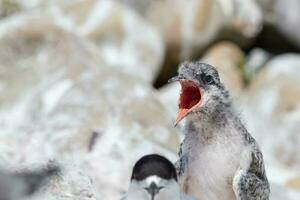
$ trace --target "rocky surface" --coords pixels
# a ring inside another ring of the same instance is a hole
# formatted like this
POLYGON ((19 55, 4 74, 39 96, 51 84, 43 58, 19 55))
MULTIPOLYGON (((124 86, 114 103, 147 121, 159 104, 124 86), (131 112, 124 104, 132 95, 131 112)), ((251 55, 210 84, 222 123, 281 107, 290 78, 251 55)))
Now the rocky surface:
POLYGON ((269 24, 271 24, 275 27, 290 41, 299 48, 300 48, 300 36, 296 33, 299 32, 300 17, 299 15, 300 5, 300 1, 296 0, 258 0, 257 3, 259 4, 263 11, 263 17, 265 22, 269 24))
MULTIPOLYGON (((144 58, 144 65, 140 62, 139 70, 135 71, 128 65, 116 65, 111 59, 106 59, 100 45, 94 43, 89 39, 65 30, 55 21, 51 20, 51 14, 40 17, 40 12, 30 14, 18 15, 1 21, 0 28, 0 48, 7 50, 0 53, 1 62, 0 67, 1 74, 0 117, 1 130, 0 137, 1 156, 0 160, 2 166, 16 166, 20 164, 25 168, 30 168, 34 165, 46 163, 50 160, 59 160, 67 168, 60 178, 54 180, 45 190, 40 198, 67 199, 119 199, 127 188, 127 184, 119 184, 129 182, 132 166, 136 160, 145 154, 155 152, 165 155, 174 161, 179 144, 178 137, 170 119, 159 101, 149 82, 151 78, 151 69, 144 58), (143 78, 146 73, 150 79, 143 78)), ((129 58, 137 55, 128 48, 129 58)))
POLYGON ((253 133, 256 137, 261 142, 263 147, 272 148, 272 156, 275 156, 277 160, 289 167, 296 169, 300 167, 300 158, 298 154, 294 154, 294 152, 299 151, 300 143, 300 138, 297 133, 299 128, 299 113, 300 91, 298 86, 300 75, 300 59, 299 55, 288 54, 276 57, 267 63, 265 67, 260 72, 250 86, 247 92, 247 110, 249 110, 249 126, 253 131, 253 133), (270 137, 278 138, 275 140, 269 140, 270 137), (274 144, 268 145, 266 144, 271 142, 274 144))
POLYGON ((249 130, 257 140, 264 154, 268 176, 271 183, 272 199, 298 200, 300 195, 299 178, 300 156, 299 118, 300 98, 299 82, 300 72, 300 60, 299 53, 273 56, 260 47, 245 51, 240 48, 254 40, 261 29, 263 21, 273 24, 291 41, 297 44, 297 25, 298 15, 296 1, 267 0, 223 1, 192 0, 188 2, 181 0, 146 1, 134 0, 80 0, 76 1, 60 0, 45 1, 37 0, 0 0, 0 169, 9 169, 15 171, 36 169, 52 161, 58 162, 62 168, 61 173, 56 176, 35 195, 32 199, 103 199, 112 200, 119 199, 126 191, 131 174, 131 168, 137 159, 148 153, 160 153, 175 161, 181 137, 180 132, 172 126, 177 110, 177 104, 180 88, 179 84, 174 83, 155 90, 152 84, 159 72, 163 82, 175 71, 180 60, 188 58, 200 59, 217 67, 221 78, 233 95, 249 130), (225 38, 229 42, 217 42, 225 38))
POLYGON ((262 22, 262 18, 260 9, 255 2, 251 0, 243 1, 243 5, 239 1, 231 0, 226 3, 216 0, 211 1, 199 0, 192 0, 189 4, 182 0, 144 1, 140 4, 138 0, 120 0, 139 11, 146 19, 159 29, 163 36, 166 43, 169 48, 180 48, 179 54, 182 59, 190 58, 197 51, 201 50, 214 40, 217 33, 224 27, 230 27, 237 30, 246 37, 253 37, 260 31, 260 27, 262 22))
POLYGON ((299 197, 298 196, 297 192, 296 192, 289 190, 282 186, 277 184, 271 184, 270 187, 271 191, 272 191, 270 195, 270 200, 281 200, 285 199, 287 200, 291 200, 295 199, 295 200, 299 197))
POLYGON ((74 164, 70 164, 64 163, 64 167, 60 173, 53 178, 51 180, 49 183, 45 183, 41 189, 36 193, 32 196, 25 199, 30 200, 46 199, 53 200, 57 199, 64 200, 95 200, 100 198, 95 191, 97 191, 93 184, 93 178, 89 177, 85 171, 82 170, 85 168, 80 168, 74 164))
MULTIPOLYGON (((74 33, 91 41, 97 48, 100 52, 101 59, 110 63, 111 67, 115 67, 119 70, 132 75, 136 75, 144 80, 151 82, 156 76, 163 60, 164 52, 164 45, 161 37, 156 29, 131 10, 120 4, 114 1, 92 0, 86 1, 76 1, 72 2, 64 1, 37 1, 36 3, 20 5, 26 10, 29 10, 27 15, 15 15, 3 22, 3 29, 6 29, 5 24, 12 26, 18 26, 18 23, 30 23, 35 22, 29 26, 37 26, 38 31, 46 33, 49 24, 53 23, 66 31, 74 33), (28 9, 37 7, 40 8, 33 13, 28 9), (39 28, 42 23, 45 29, 41 30, 39 28), (143 34, 140 33, 143 29, 143 34)), ((34 32, 34 30, 27 29, 27 32, 34 32)), ((26 24, 20 25, 25 26, 26 24)))
POLYGON ((247 121, 247 125, 249 130, 256 139, 260 145, 265 157, 269 180, 274 183, 290 188, 290 196, 294 199, 300 195, 300 188, 297 183, 299 175, 300 159, 299 155, 295 152, 300 152, 300 138, 298 133, 300 121, 299 96, 300 58, 298 54, 286 54, 271 59, 252 81, 247 92, 243 103, 244 117, 247 121))
POLYGON ((299 29, 300 19, 299 13, 300 7, 300 1, 296 0, 277 0, 277 4, 275 5, 276 17, 276 25, 281 32, 292 42, 300 48, 300 38, 299 34, 296 33, 300 31, 299 29))
POLYGON ((244 64, 245 59, 244 54, 240 48, 234 44, 229 42, 220 42, 210 48, 204 55, 201 60, 201 61, 212 65, 216 67, 220 75, 221 81, 226 85, 228 89, 235 98, 240 95, 244 86, 244 82, 242 74, 242 68, 244 64))
POLYGON ((134 9, 150 23, 159 30, 166 45, 166 55, 164 64, 156 84, 160 85, 166 81, 170 76, 175 73, 178 63, 185 59, 195 59, 213 42, 220 38, 220 34, 226 29, 226 38, 238 42, 243 45, 249 41, 260 32, 262 24, 262 14, 260 9, 257 5, 255 1, 251 0, 244 1, 241 4, 240 1, 232 0, 224 2, 217 0, 208 1, 206 0, 192 0, 187 3, 183 0, 142 1, 136 0, 118 0, 124 2, 130 7, 134 9))
POLYGON ((260 48, 255 48, 250 51, 245 60, 244 67, 244 76, 246 80, 247 81, 251 81, 256 75, 259 71, 259 70, 263 68, 267 62, 272 58, 271 54, 264 50, 260 48))

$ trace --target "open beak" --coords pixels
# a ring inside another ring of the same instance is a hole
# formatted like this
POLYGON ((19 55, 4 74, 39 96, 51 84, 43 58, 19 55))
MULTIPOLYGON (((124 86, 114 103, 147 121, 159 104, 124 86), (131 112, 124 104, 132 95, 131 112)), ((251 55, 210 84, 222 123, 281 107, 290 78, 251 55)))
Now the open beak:
POLYGON ((202 103, 203 89, 193 81, 176 77, 170 80, 173 81, 179 81, 181 85, 181 93, 179 99, 179 109, 175 123, 175 126, 184 118, 197 107, 201 106, 202 103))

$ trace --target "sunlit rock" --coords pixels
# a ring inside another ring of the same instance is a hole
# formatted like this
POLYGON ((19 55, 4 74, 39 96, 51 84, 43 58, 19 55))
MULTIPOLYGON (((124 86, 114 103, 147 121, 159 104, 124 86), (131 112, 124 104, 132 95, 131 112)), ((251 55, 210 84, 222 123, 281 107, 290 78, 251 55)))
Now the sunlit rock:
POLYGON ((271 56, 268 52, 260 48, 255 48, 251 50, 247 56, 246 60, 244 66, 245 64, 244 70, 246 80, 249 81, 259 72, 259 70, 270 60, 271 56))
POLYGON ((76 164, 64 163, 60 163, 62 166, 61 171, 54 176, 48 181, 43 184, 43 185, 34 195, 21 200, 32 200, 47 199, 52 200, 56 199, 65 200, 90 200, 103 199, 97 193, 97 188, 94 187, 92 178, 88 176, 85 169, 80 167, 76 164))
POLYGON ((299 169, 300 163, 300 155, 295 152, 300 152, 300 138, 298 132, 300 123, 300 90, 299 86, 300 76, 300 56, 296 54, 287 54, 276 57, 267 63, 265 67, 260 72, 253 80, 247 93, 245 103, 245 108, 248 125, 252 133, 261 145, 266 159, 272 163, 281 163, 292 169, 299 169))
POLYGON ((300 48, 300 38, 299 34, 298 34, 300 30, 299 26, 300 22, 300 14, 299 16, 300 8, 300 1, 296 0, 277 0, 276 9, 276 25, 283 34, 291 41, 300 48))
POLYGON ((169 84, 164 86, 158 90, 158 96, 160 100, 164 105, 164 106, 170 114, 174 122, 178 111, 178 102, 181 88, 179 83, 171 83, 169 84))
MULTIPOLYGON (((63 77, 70 79, 78 79, 84 75, 88 76, 88 73, 94 73, 100 69, 106 62, 102 62, 101 55, 97 49, 91 43, 72 34, 64 31, 57 26, 50 20, 50 16, 41 17, 39 12, 31 15, 22 15, 3 21, 0 25, 0 48, 5 50, 0 52, 0 74, 1 78, 0 83, 0 94, 1 110, 12 109, 14 105, 19 104, 15 111, 15 116, 5 116, 9 118, 14 117, 15 122, 23 117, 27 119, 32 117, 29 110, 27 113, 24 109, 33 109, 38 105, 30 104, 37 94, 63 77), (25 102, 30 106, 25 108, 25 102), (27 116, 20 116, 22 112, 27 116)), ((66 83, 64 87, 68 87, 66 83)))
POLYGON ((140 77, 150 82, 156 77, 164 57, 164 45, 161 36, 157 30, 144 19, 132 10, 114 1, 96 0, 92 1, 84 1, 57 8, 56 12, 62 17, 62 24, 67 27, 76 32, 80 35, 88 38, 101 50, 103 58, 110 63, 112 67, 116 67, 120 70, 140 77))
POLYGON ((40 27, 40 25, 32 22, 45 20, 44 30, 49 23, 54 23, 62 29, 72 32, 80 36, 88 39, 101 51, 101 55, 105 62, 109 62, 111 67, 114 67, 126 73, 140 77, 149 82, 153 81, 157 74, 164 57, 164 45, 161 37, 158 31, 141 17, 132 10, 115 1, 97 0, 88 0, 84 1, 44 1, 22 2, 17 2, 23 9, 24 13, 35 13, 34 15, 24 14, 12 16, 10 20, 2 22, 5 24, 16 23, 27 23, 27 32, 37 26, 40 27))
POLYGON ((300 1, 296 0, 258 0, 257 2, 262 9, 263 11, 263 15, 264 21, 268 22, 267 23, 272 25, 278 29, 293 45, 298 46, 299 49, 300 47, 300 37, 298 33, 299 32, 300 16, 299 14, 300 10, 300 1))
POLYGON ((20 11, 21 9, 20 4, 19 6, 18 2, 9 0, 1 0, 0 3, 0 21, 3 17, 4 18, 20 11))
POLYGON ((297 192, 290 190, 287 188, 283 186, 276 184, 270 184, 270 188, 271 192, 270 195, 270 200, 284 200, 282 199, 289 200, 296 200, 298 195, 297 192))
MULTIPOLYGON (((55 160, 74 165, 74 171, 70 171, 72 178, 58 179, 48 191, 46 196, 50 198, 76 199, 97 197, 109 200, 119 199, 127 188, 130 179, 132 165, 143 155, 149 153, 160 153, 175 161, 177 149, 179 145, 178 136, 168 115, 163 106, 159 101, 150 83, 154 73, 154 68, 150 68, 145 59, 138 64, 139 69, 135 70, 125 63, 121 66, 116 64, 107 58, 100 45, 93 43, 78 33, 73 34, 61 26, 57 21, 52 19, 52 14, 47 12, 42 18, 39 10, 30 14, 21 14, 2 20, 0 24, 0 48, 5 50, 0 52, 0 91, 0 122, 1 126, 0 139, 0 165, 16 166, 20 164, 30 166, 34 163, 55 160), (96 193, 90 192, 89 187, 96 187, 96 193), (80 171, 85 171, 83 178, 80 171), (82 180, 86 185, 80 185, 82 180), (78 175, 75 169, 78 166, 78 175)), ((129 50, 126 54, 128 59, 135 59, 135 54, 129 50)), ((114 59, 118 59, 118 54, 112 54, 114 59)), ((155 62, 155 70, 160 65, 155 62)), ((140 53, 144 48, 138 47, 140 53)), ((158 57, 152 56, 153 61, 158 57)))
POLYGON ((214 1, 196 0, 188 1, 180 0, 146 1, 142 3, 135 0, 120 0, 139 11, 145 18, 159 29, 163 36, 169 48, 179 48, 181 58, 188 58, 200 49, 202 49, 210 42, 214 40, 218 32, 224 27, 237 29, 239 32, 247 37, 254 37, 260 30, 261 23, 262 21, 261 12, 255 1, 249 0, 241 2, 232 0, 230 1, 224 1, 212 0, 214 1))
POLYGON ((287 181, 286 185, 287 187, 292 189, 299 190, 299 194, 300 192, 300 176, 293 178, 287 181))
POLYGON ((119 0, 136 10, 146 19, 157 28, 163 37, 166 47, 166 55, 164 65, 160 75, 157 80, 157 85, 160 86, 165 83, 170 76, 175 73, 178 63, 186 59, 195 59, 213 42, 220 38, 224 38, 224 32, 226 29, 226 38, 237 42, 243 44, 255 37, 261 31, 262 19, 261 11, 254 0, 241 1, 231 0, 227 1, 213 0, 209 1, 205 0, 192 0, 188 1, 182 0, 142 1, 136 0, 119 0))
POLYGON ((225 84, 226 88, 236 97, 240 94, 244 86, 242 70, 244 59, 244 54, 241 49, 234 44, 229 42, 221 42, 211 47, 204 55, 201 60, 206 63, 213 65, 218 70, 221 81, 225 84))

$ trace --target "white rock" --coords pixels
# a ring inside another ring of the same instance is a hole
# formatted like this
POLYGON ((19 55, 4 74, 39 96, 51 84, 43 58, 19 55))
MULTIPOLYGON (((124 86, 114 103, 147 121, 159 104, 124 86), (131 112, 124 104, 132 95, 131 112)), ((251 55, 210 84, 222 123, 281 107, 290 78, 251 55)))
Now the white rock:
POLYGON ((226 12, 231 15, 232 19, 231 23, 230 21, 231 26, 241 33, 247 38, 252 38, 256 36, 261 30, 263 21, 263 17, 261 9, 255 0, 237 0, 225 1, 219 0, 219 1, 223 6, 223 10, 225 10, 225 6, 226 7, 224 2, 228 2, 227 4, 231 5, 230 12, 226 12))
MULTIPOLYGON (((45 23, 54 23, 61 28, 77 34, 90 40, 100 49, 100 53, 103 60, 119 70, 141 78, 151 83, 158 73, 159 67, 162 63, 164 55, 164 45, 161 37, 158 31, 152 26, 130 9, 114 1, 99 0, 77 1, 39 1, 33 2, 17 2, 25 11, 35 12, 34 16, 30 15, 12 16, 12 19, 2 23, 7 24, 6 29, 12 24, 21 25, 20 23, 28 23, 28 21, 40 21, 44 20, 45 23), (48 17, 46 21, 44 17, 48 17)), ((33 28, 36 24, 27 24, 33 28)), ((44 28, 48 28, 45 24, 44 28)))
POLYGON ((233 29, 242 34, 246 38, 251 38, 257 35, 261 28, 262 22, 262 16, 260 8, 254 0, 246 0, 242 1, 238 0, 214 0, 210 1, 200 0, 192 0, 188 1, 182 0, 145 1, 142 2, 138 0, 119 0, 134 8, 151 23, 158 28, 163 36, 169 50, 172 53, 176 54, 175 48, 180 52, 178 54, 181 59, 185 59, 193 57, 198 52, 204 49, 209 44, 216 39, 218 33, 224 28, 233 29))
POLYGON ((241 74, 243 62, 245 58, 244 54, 240 48, 234 44, 229 42, 221 42, 214 45, 209 49, 207 51, 201 59, 201 61, 212 65, 218 70, 220 78, 222 82, 234 97, 238 97, 241 93, 241 92, 244 87, 244 82, 242 72, 241 74))
POLYGON ((300 37, 298 33, 299 32, 300 16, 299 14, 300 10, 300 1, 296 0, 257 0, 258 5, 259 4, 263 11, 264 16, 263 17, 266 22, 266 23, 274 25, 280 32, 296 45, 300 48, 300 37))
POLYGON ((283 200, 281 199, 290 200, 297 200, 299 196, 295 196, 298 195, 295 191, 290 190, 280 185, 274 184, 270 184, 270 188, 271 192, 270 196, 270 200, 283 200))
POLYGON ((295 152, 300 152, 300 138, 298 133, 300 121, 300 90, 299 86, 300 76, 300 56, 296 54, 287 54, 276 57, 267 63, 265 67, 260 72, 256 78, 252 82, 246 96, 245 105, 245 115, 251 132, 261 145, 266 161, 272 164, 281 164, 290 169, 299 169, 300 165, 300 155, 295 152))
POLYGON ((167 85, 160 88, 158 92, 158 96, 160 100, 163 104, 174 121, 175 122, 176 117, 178 110, 178 102, 181 88, 179 83, 171 83, 167 85))
MULTIPOLYGON (((51 18, 51 13, 41 17, 41 11, 37 11, 30 14, 20 14, 0 21, 0 48, 7 50, 0 53, 0 71, 1 75, 0 88, 0 122, 1 126, 0 139, 0 165, 15 166, 23 165, 30 166, 37 161, 44 162, 52 159, 75 166, 68 178, 56 181, 45 195, 50 198, 75 199, 87 198, 118 199, 127 188, 130 179, 132 165, 143 155, 149 153, 160 153, 175 161, 179 142, 171 120, 156 96, 149 82, 153 77, 154 71, 147 62, 140 63, 139 70, 132 70, 128 65, 117 66, 110 60, 106 59, 101 45, 95 45, 83 37, 69 32, 64 29, 51 18), (81 170, 86 174, 81 177, 81 170), (95 186, 96 190, 88 189, 95 186)), ((149 55, 157 68, 156 58, 149 51, 149 55)), ((131 53, 129 48, 128 56, 134 58, 135 54, 131 53)), ((118 20, 125 19, 119 16, 118 20)), ((143 49, 141 45, 139 52, 143 49)))
POLYGON ((86 169, 80 168, 74 164, 60 163, 64 167, 59 174, 52 177, 50 181, 46 182, 45 183, 42 188, 41 188, 32 196, 23 200, 37 200, 41 199, 54 200, 58 199, 61 200, 91 200, 102 199, 101 196, 96 196, 96 189, 93 185, 93 181, 86 173, 86 169))
POLYGON ((128 72, 132 75, 135 75, 149 82, 153 81, 157 74, 164 57, 164 45, 161 37, 158 31, 134 12, 128 8, 121 5, 114 1, 99 0, 92 3, 81 2, 64 8, 60 10, 60 14, 73 24, 74 31, 79 33, 81 35, 90 39, 101 49, 103 57, 106 62, 110 63, 112 67, 116 67, 121 71, 128 72), (85 10, 82 9, 81 4, 85 4, 85 10), (78 24, 78 18, 79 18, 82 23, 78 24))
POLYGON ((251 50, 247 56, 245 66, 245 73, 248 79, 249 79, 253 78, 256 74, 267 62, 270 59, 271 55, 266 51, 260 48, 253 48, 255 49, 251 50))
POLYGON ((277 2, 275 6, 276 17, 276 21, 275 23, 279 30, 292 41, 300 48, 300 35, 298 34, 300 30, 299 26, 300 22, 300 14, 299 16, 300 10, 300 1, 298 0, 277 0, 277 2))

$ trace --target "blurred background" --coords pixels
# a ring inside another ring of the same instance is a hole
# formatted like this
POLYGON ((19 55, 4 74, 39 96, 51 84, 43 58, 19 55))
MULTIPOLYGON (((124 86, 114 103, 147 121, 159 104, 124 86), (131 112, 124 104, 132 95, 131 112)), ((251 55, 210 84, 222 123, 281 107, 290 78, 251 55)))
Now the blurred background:
POLYGON ((260 145, 263 152, 272 192, 271 199, 300 200, 300 0, 92 0, 0 0, 0 169, 10 171, 31 170, 45 165, 50 161, 58 162, 63 167, 63 172, 54 178, 33 197, 37 199, 83 199, 112 200, 119 199, 127 189, 130 179, 132 165, 142 156, 149 153, 160 153, 175 162, 177 158, 177 154, 182 137, 179 127, 175 129, 173 124, 177 110, 177 101, 180 88, 176 83, 167 85, 167 80, 175 74, 179 63, 184 60, 201 60, 215 66, 219 70, 221 79, 230 91, 238 107, 240 114, 248 129, 260 145))

